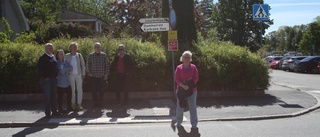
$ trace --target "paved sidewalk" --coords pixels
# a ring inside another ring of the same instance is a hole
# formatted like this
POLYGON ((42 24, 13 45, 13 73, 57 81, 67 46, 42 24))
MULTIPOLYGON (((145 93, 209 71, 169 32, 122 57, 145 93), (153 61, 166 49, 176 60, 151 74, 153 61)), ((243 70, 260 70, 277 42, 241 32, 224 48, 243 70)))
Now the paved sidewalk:
MULTIPOLYGON (((0 102, 0 127, 33 126, 52 125, 50 126, 65 125, 105 124, 138 123, 165 122, 171 122, 175 115, 175 102, 171 99, 135 99, 129 101, 129 105, 125 106, 113 106, 112 104, 113 100, 106 100, 103 107, 99 109, 91 107, 92 103, 90 100, 84 100, 84 110, 79 112, 71 112, 62 116, 49 119, 44 118, 43 105, 43 101, 31 101, 9 102, 0 102)), ((265 96, 257 97, 241 97, 207 98, 198 98, 198 115, 199 121, 212 121, 235 120, 254 120, 278 118, 292 117, 304 114, 320 107, 318 102, 318 98, 308 93, 285 87, 272 84, 265 96)), ((186 110, 184 121, 189 121, 189 112, 186 110)))

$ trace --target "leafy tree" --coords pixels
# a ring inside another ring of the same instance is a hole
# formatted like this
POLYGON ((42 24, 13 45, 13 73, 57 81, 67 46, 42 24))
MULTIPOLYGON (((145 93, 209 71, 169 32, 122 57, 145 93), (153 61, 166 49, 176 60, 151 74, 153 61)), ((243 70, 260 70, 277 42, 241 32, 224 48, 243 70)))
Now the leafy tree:
POLYGON ((319 40, 320 32, 320 22, 314 22, 310 24, 309 25, 305 33, 303 34, 302 39, 299 43, 299 50, 305 53, 308 53, 312 55, 313 51, 312 47, 314 44, 315 48, 315 51, 319 51, 320 47, 320 38, 319 40))
POLYGON ((112 21, 110 29, 110 33, 115 37, 123 37, 126 35, 137 37, 142 39, 145 40, 151 37, 152 37, 152 33, 146 33, 141 30, 141 25, 138 21, 142 18, 152 18, 161 17, 161 5, 162 5, 161 1, 153 0, 148 1, 144 0, 132 0, 120 1, 116 0, 112 3, 109 3, 108 8, 107 15, 110 16, 112 21))
POLYGON ((266 40, 265 44, 269 47, 267 49, 270 51, 278 51, 282 52, 293 51, 297 51, 298 45, 302 38, 303 33, 306 31, 307 26, 305 25, 296 25, 292 27, 288 26, 281 26, 277 31, 273 31, 266 35, 265 40, 266 40))
POLYGON ((211 17, 213 5, 213 0, 202 0, 199 4, 196 0, 195 14, 196 18, 196 26, 197 30, 201 32, 202 36, 206 37, 207 38, 210 30, 213 26, 213 21, 211 17))
POLYGON ((252 10, 252 4, 264 3, 263 0, 239 0, 235 1, 227 0, 220 0, 214 5, 212 17, 214 26, 216 27, 219 34, 219 40, 230 41, 237 45, 244 46, 248 47, 251 51, 255 51, 260 48, 260 39, 261 41, 260 35, 265 33, 265 31, 269 26, 273 24, 273 20, 267 21, 262 21, 262 32, 260 32, 260 26, 258 21, 253 21, 252 10))

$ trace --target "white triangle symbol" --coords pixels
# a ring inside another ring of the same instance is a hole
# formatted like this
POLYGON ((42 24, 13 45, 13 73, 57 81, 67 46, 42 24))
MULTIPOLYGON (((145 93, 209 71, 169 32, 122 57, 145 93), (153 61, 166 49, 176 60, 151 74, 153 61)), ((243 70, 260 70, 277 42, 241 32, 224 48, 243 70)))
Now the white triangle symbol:
POLYGON ((260 6, 256 13, 255 12, 255 17, 258 18, 264 18, 268 17, 268 16, 262 6, 261 4, 260 6))

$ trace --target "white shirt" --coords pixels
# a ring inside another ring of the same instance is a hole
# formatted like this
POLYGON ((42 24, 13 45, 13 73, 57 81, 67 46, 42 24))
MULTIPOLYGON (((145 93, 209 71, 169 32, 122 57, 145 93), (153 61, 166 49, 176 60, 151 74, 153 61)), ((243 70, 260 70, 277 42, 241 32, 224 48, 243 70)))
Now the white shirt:
POLYGON ((70 63, 73 69, 71 73, 72 74, 79 74, 77 64, 77 56, 75 55, 73 55, 71 59, 71 62, 70 63))
POLYGON ((53 59, 55 61, 57 61, 54 55, 52 53, 51 55, 47 53, 46 54, 46 55, 53 59))

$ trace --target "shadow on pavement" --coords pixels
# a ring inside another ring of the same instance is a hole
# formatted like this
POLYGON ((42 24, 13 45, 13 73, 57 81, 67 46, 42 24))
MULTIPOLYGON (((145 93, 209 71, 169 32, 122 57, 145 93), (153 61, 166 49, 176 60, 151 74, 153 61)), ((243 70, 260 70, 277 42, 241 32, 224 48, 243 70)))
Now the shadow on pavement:
POLYGON ((200 107, 203 107, 208 108, 213 107, 218 109, 220 108, 234 106, 261 106, 259 107, 265 106, 272 105, 280 103, 286 103, 279 98, 275 96, 268 94, 267 94, 263 96, 253 96, 235 97, 228 97, 210 98, 198 98, 198 103, 196 104, 200 107))
POLYGON ((113 108, 111 112, 107 112, 106 115, 107 117, 116 118, 123 118, 128 117, 131 115, 127 113, 128 108, 126 107, 117 107, 117 106, 113 108))
MULTIPOLYGON (((58 124, 54 125, 46 126, 48 125, 40 126, 33 126, 27 127, 23 130, 11 136, 14 137, 23 137, 33 134, 37 132, 39 132, 45 129, 53 129, 58 127, 58 124)), ((48 119, 44 117, 34 122, 35 123, 46 123, 51 119, 48 119)))
POLYGON ((190 133, 189 131, 188 133, 183 126, 179 126, 177 127, 178 131, 178 136, 181 137, 200 137, 201 134, 199 133, 198 129, 191 129, 190 133))

